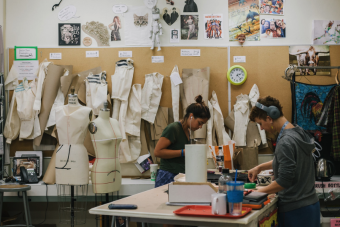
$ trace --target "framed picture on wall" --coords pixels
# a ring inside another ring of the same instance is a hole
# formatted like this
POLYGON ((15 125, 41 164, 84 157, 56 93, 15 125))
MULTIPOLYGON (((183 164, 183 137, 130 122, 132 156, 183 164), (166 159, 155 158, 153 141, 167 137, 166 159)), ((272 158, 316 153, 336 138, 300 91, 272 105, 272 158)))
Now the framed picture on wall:
POLYGON ((81 24, 79 23, 59 23, 58 25, 58 29, 59 39, 58 37, 59 46, 80 46, 81 42, 81 24))

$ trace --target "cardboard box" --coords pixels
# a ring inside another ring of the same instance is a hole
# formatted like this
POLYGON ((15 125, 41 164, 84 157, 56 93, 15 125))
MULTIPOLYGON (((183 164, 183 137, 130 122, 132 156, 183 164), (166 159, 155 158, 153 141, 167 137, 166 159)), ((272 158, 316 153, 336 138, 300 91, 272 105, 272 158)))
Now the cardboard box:
POLYGON ((168 185, 168 202, 171 203, 210 203, 211 201, 211 194, 217 193, 218 192, 218 188, 213 185, 214 184, 208 182, 206 183, 200 183, 178 182, 173 182, 168 185))

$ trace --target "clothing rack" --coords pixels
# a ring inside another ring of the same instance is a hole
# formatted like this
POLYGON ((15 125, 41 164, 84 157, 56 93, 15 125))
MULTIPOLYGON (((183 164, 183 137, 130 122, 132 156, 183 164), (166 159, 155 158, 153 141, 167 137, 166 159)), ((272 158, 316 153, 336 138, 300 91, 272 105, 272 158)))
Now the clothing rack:
MULTIPOLYGON (((286 79, 286 80, 290 81, 293 79, 291 79, 293 75, 296 71, 296 70, 301 69, 338 69, 339 71, 340 67, 340 66, 302 66, 290 65, 286 68, 285 73, 285 74, 282 78, 286 79)), ((302 75, 305 76, 309 76, 307 75, 302 75)))

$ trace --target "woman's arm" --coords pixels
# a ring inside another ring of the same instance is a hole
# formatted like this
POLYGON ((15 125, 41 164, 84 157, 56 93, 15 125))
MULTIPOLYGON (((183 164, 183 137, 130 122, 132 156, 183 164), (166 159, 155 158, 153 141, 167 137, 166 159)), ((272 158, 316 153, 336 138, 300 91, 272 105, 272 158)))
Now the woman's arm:
MULTIPOLYGON (((156 157, 164 159, 169 159, 179 157, 181 157, 181 150, 171 150, 167 149, 171 144, 170 140, 164 137, 161 137, 158 142, 155 148, 154 153, 156 157)), ((184 153, 185 155, 185 151, 184 149, 184 153)))
POLYGON ((251 182, 253 182, 257 179, 257 175, 262 171, 265 170, 272 169, 272 162, 274 161, 268 161, 270 162, 263 163, 255 167, 248 171, 248 177, 251 182))
POLYGON ((114 25, 114 22, 113 22, 107 26, 110 28, 108 29, 113 30, 111 27, 114 25))
POLYGON ((263 188, 258 189, 257 192, 261 192, 269 194, 273 194, 283 190, 284 188, 281 186, 275 181, 274 180, 271 184, 263 188))

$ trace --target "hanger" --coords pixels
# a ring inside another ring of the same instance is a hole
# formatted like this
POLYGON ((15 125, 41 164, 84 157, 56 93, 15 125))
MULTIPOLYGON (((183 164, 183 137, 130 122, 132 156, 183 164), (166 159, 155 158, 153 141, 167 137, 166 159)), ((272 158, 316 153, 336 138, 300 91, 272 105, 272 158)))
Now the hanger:
POLYGON ((339 72, 339 67, 335 77, 335 80, 337 84, 338 86, 339 84, 338 76, 339 72))

